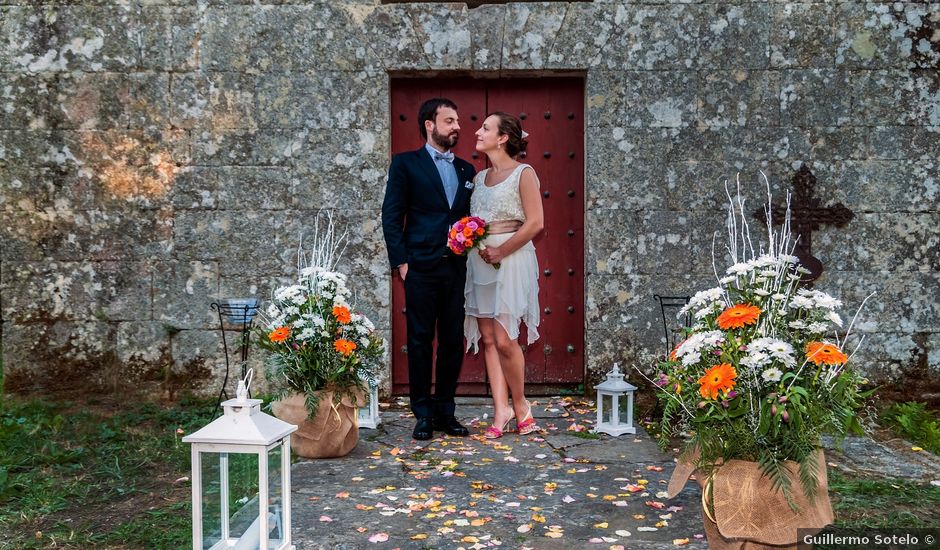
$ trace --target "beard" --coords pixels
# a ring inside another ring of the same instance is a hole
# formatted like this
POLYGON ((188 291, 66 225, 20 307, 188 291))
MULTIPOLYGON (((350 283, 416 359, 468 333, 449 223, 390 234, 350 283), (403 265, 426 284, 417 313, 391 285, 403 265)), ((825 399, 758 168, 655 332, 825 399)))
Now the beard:
POLYGON ((445 150, 453 149, 457 145, 459 134, 456 130, 447 136, 438 133, 436 126, 432 129, 431 138, 434 143, 445 150))

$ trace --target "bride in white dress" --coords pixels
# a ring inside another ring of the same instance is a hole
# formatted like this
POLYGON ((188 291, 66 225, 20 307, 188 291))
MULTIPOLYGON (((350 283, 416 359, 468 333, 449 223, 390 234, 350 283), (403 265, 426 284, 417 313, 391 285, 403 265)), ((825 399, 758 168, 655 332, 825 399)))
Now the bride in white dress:
POLYGON ((524 150, 527 142, 518 117, 497 111, 487 117, 477 132, 476 149, 488 156, 491 167, 478 173, 474 180, 475 187, 471 199, 470 214, 486 221, 489 228, 484 250, 469 254, 465 293, 465 319, 464 330, 468 347, 478 351, 481 340, 495 411, 493 422, 483 435, 491 439, 501 437, 512 419, 516 417, 519 434, 525 435, 541 429, 536 424, 524 392, 524 355, 518 342, 521 321, 526 323, 529 345, 538 338, 539 311, 538 296, 538 265, 532 240, 543 228, 543 212, 538 179, 532 166, 517 162, 515 157, 524 150))

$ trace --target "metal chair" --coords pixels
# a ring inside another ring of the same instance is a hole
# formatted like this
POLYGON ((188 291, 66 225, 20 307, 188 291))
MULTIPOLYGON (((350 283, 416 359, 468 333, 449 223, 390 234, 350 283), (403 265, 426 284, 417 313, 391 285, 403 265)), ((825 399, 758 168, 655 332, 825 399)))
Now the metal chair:
POLYGON ((657 294, 653 296, 660 306, 666 345, 665 358, 672 351, 680 340, 682 329, 691 326, 692 319, 691 312, 687 312, 680 321, 677 317, 678 313, 690 300, 691 296, 661 296, 657 294))
POLYGON ((213 310, 217 311, 225 358, 225 377, 219 392, 216 406, 213 411, 217 410, 223 399, 228 399, 227 386, 230 368, 229 353, 229 348, 225 332, 230 329, 239 335, 235 341, 239 354, 239 362, 242 378, 246 376, 248 354, 254 318, 258 310, 259 299, 255 298, 247 298, 245 299, 223 299, 210 305, 213 310))

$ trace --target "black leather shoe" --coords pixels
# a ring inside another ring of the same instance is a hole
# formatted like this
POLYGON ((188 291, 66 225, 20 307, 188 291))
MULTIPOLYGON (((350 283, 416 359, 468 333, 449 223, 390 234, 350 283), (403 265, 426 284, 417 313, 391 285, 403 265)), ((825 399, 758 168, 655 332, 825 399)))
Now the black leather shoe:
POLYGON ((469 435, 469 430, 465 427, 453 416, 449 416, 445 417, 437 417, 434 421, 434 430, 443 431, 449 435, 454 436, 464 437, 469 435))
POLYGON ((418 418, 413 433, 413 438, 416 440, 427 440, 432 439, 433 433, 432 420, 429 418, 418 418))

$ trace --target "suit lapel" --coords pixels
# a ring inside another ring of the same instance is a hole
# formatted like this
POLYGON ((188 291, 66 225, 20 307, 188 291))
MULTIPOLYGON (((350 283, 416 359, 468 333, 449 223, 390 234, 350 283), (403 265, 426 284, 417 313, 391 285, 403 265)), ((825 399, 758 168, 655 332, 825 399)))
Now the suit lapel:
POLYGON ((421 147, 418 151, 419 163, 424 171, 429 181, 443 202, 446 207, 448 203, 442 180, 435 164, 426 147, 421 147))

